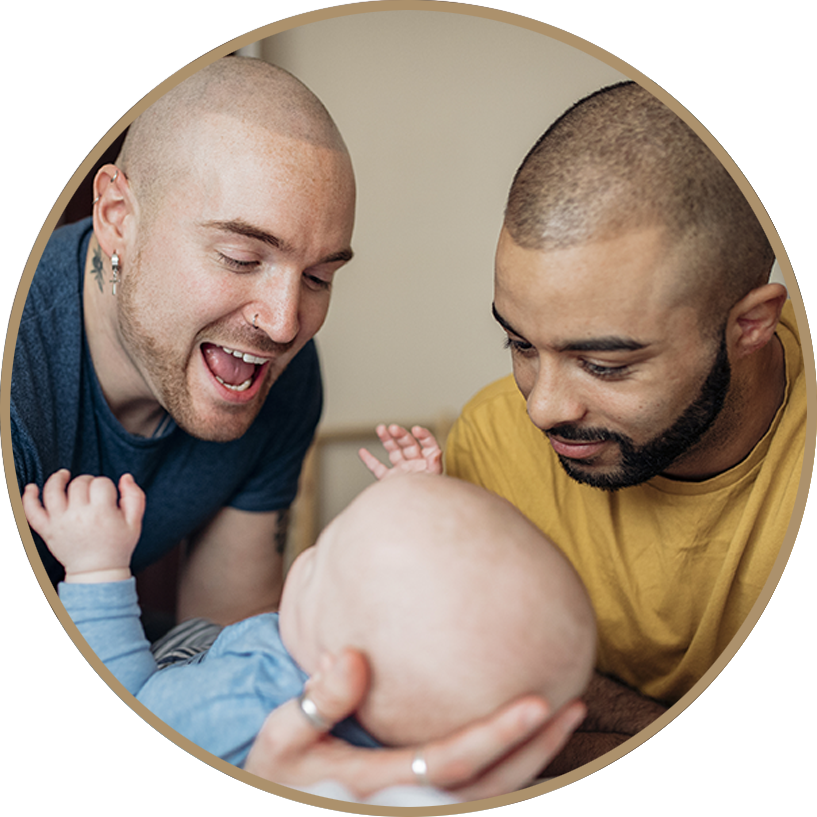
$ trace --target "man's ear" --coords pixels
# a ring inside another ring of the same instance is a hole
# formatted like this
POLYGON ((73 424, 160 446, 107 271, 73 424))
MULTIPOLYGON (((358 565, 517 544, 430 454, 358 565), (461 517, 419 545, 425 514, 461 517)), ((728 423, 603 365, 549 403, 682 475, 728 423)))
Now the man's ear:
POLYGON ((787 298, 787 291, 783 285, 775 283, 765 285, 752 290, 733 307, 729 314, 727 329, 729 344, 735 359, 750 355, 764 347, 773 337, 784 305, 787 298))
POLYGON ((94 201, 93 216, 94 233, 103 252, 110 257, 116 251, 121 257, 127 253, 126 246, 134 211, 133 195, 127 179, 122 171, 112 164, 105 164, 96 174, 93 186, 94 201))

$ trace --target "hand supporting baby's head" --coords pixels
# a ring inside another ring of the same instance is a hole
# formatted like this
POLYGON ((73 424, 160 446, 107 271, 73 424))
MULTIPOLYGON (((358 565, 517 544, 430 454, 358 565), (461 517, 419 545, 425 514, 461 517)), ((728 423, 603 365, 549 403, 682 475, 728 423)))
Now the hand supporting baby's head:
POLYGON ((365 491, 323 531, 317 546, 299 558, 286 582, 281 609, 281 630, 287 648, 307 672, 314 672, 320 654, 352 645, 366 654, 372 669, 371 690, 357 718, 376 737, 388 745, 417 744, 446 735, 527 692, 544 696, 554 710, 582 693, 592 670, 595 645, 595 625, 588 597, 573 568, 547 538, 506 501, 480 488, 446 477, 418 473, 378 482, 365 491))

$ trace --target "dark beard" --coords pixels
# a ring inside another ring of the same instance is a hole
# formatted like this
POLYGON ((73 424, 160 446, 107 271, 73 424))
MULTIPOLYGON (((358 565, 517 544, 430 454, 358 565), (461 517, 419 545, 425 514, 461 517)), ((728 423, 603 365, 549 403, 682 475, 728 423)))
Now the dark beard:
POLYGON ((614 441, 620 446, 621 462, 615 473, 595 475, 586 471, 576 462, 560 455, 559 460, 566 473, 576 481, 609 491, 640 484, 663 472, 675 461, 699 442, 721 412, 730 386, 731 372, 724 334, 712 367, 697 397, 669 428, 645 444, 637 447, 629 437, 604 429, 585 429, 572 426, 555 427, 549 430, 565 440, 614 441))

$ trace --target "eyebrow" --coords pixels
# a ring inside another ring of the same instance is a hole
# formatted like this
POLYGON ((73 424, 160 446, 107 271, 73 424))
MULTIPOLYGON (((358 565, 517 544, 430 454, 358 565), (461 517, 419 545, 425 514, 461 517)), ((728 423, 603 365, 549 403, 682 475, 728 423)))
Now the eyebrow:
MULTIPOLYGON (((260 241, 286 253, 290 253, 294 250, 287 242, 277 236, 240 219, 224 221, 211 221, 203 223, 202 227, 240 235, 260 241)), ((349 247, 320 259, 314 266, 327 263, 342 262, 349 262, 353 257, 353 251, 349 247)))
MULTIPOLYGON (((614 336, 603 336, 603 337, 569 341, 560 344, 556 347, 556 351, 563 352, 600 352, 623 351, 636 351, 644 349, 649 345, 628 337, 614 336)), ((522 334, 515 330, 509 322, 501 316, 494 305, 492 305, 492 312, 495 319, 506 331, 519 337, 524 338, 522 334)))

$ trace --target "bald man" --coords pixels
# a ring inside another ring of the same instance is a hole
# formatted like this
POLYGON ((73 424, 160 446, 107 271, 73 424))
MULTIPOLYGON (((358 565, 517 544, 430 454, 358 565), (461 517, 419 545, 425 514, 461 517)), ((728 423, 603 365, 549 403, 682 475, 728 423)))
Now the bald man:
POLYGON ((639 86, 626 82, 583 99, 551 126, 526 157, 513 182, 496 254, 494 316, 507 334, 514 375, 487 387, 467 405, 449 437, 447 472, 493 490, 513 502, 565 551, 587 586, 599 621, 599 669, 647 697, 641 698, 598 677, 594 689, 599 697, 584 728, 607 733, 573 764, 611 747, 650 722, 663 708, 685 696, 728 645, 756 601, 773 565, 790 520, 803 462, 806 409, 804 370, 796 324, 783 285, 768 283, 774 252, 747 201, 715 156, 680 118, 639 86))
MULTIPOLYGON (((137 572, 186 538, 190 551, 180 590, 180 617, 200 615, 224 624, 276 605, 280 591, 286 511, 296 493, 299 470, 321 411, 321 384, 317 355, 310 341, 326 316, 334 274, 350 258, 355 191, 350 157, 331 118, 316 97, 290 75, 263 62, 229 58, 214 63, 168 93, 134 122, 115 165, 104 165, 95 178, 93 218, 57 231, 45 250, 30 291, 20 329, 13 372, 12 415, 15 462, 20 485, 39 483, 59 468, 117 478, 128 470, 146 487, 149 509, 133 565, 137 572)), ((61 578, 58 566, 40 549, 53 581, 61 578)))
MULTIPOLYGON (((181 541, 189 542, 179 597, 179 618, 203 617, 224 625, 278 607, 287 509, 295 495, 300 466, 322 409, 320 371, 312 339, 325 319, 335 272, 350 259, 355 189, 350 157, 333 121, 317 98, 294 77, 261 61, 231 57, 213 63, 172 90, 134 121, 116 164, 104 166, 95 177, 93 218, 56 230, 42 256, 26 302, 15 351, 11 391, 11 428, 18 485, 39 485, 60 468, 118 479, 131 472, 147 493, 147 508, 131 568, 139 571, 181 541)), ((393 784, 424 782, 454 788, 466 800, 511 791, 525 782, 562 745, 585 709, 577 702, 554 714, 543 699, 530 695, 453 736, 426 745, 423 777, 417 778, 414 749, 368 751, 339 745, 325 731, 355 711, 367 693, 368 667, 360 652, 321 656, 323 673, 310 681, 310 696, 321 718, 306 718, 294 700, 273 713, 251 752, 245 768, 277 782, 301 786, 332 778, 360 796, 393 784)), ((62 569, 35 537, 50 578, 59 582, 62 569)))

